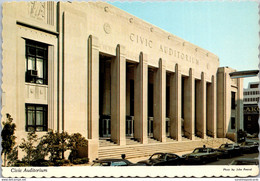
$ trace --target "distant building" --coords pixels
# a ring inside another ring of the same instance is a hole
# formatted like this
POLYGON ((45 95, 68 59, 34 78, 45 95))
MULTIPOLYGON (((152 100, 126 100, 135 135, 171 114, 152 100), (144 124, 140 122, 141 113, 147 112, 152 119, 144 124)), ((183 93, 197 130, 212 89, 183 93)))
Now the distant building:
POLYGON ((244 100, 243 98, 244 106, 244 130, 251 134, 260 132, 259 131, 259 127, 258 123, 259 115, 259 108, 258 106, 260 94, 259 89, 259 82, 250 82, 247 89, 244 89, 244 100))

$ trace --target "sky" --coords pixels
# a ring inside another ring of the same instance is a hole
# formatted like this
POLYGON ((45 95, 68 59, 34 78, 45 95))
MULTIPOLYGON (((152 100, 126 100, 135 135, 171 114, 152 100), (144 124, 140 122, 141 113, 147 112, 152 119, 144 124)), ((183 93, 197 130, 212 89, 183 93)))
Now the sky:
MULTIPOLYGON (((258 48, 259 44, 259 37, 258 35, 259 29, 258 20, 259 22, 258 7, 258 2, 246 1, 241 2, 235 1, 217 1, 211 2, 193 1, 180 2, 182 1, 169 1, 165 2, 161 1, 153 2, 132 2, 111 2, 109 3, 152 24, 175 35, 211 52, 218 56, 220 61, 220 67, 227 66, 235 69, 239 71, 246 70, 254 70, 258 69, 259 60, 258 57, 259 52, 258 48)), ((248 82, 258 81, 258 77, 252 78, 244 78, 244 88, 248 87, 248 82)))

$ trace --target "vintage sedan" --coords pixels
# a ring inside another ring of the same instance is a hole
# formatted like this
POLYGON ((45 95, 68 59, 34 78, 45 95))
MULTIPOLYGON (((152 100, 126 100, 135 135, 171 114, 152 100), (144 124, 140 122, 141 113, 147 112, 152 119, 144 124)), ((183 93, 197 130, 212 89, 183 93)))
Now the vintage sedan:
POLYGON ((204 147, 197 148, 196 147, 192 153, 182 155, 185 161, 185 163, 195 163, 203 164, 207 162, 214 161, 218 160, 220 155, 220 153, 216 150, 212 148, 208 148, 204 146, 204 147))
POLYGON ((93 162, 92 166, 142 166, 145 164, 135 164, 125 159, 102 159, 98 160, 93 160, 93 162))
POLYGON ((220 153, 221 151, 222 157, 228 157, 230 158, 234 156, 238 156, 242 154, 242 151, 239 145, 234 143, 225 143, 227 144, 223 144, 217 149, 220 153))
POLYGON ((258 151, 259 143, 254 141, 247 141, 243 142, 240 146, 243 153, 257 153, 258 151))
POLYGON ((148 166, 166 166, 181 165, 183 162, 183 158, 175 154, 171 153, 155 153, 147 160, 139 161, 138 164, 144 164, 148 166))

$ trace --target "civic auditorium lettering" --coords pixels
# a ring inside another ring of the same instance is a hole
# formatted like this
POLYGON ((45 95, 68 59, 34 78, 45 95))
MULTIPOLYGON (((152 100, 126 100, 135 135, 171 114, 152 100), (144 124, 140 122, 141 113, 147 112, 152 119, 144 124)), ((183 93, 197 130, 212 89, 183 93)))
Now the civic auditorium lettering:
MULTIPOLYGON (((173 56, 179 59, 187 61, 191 63, 199 64, 199 60, 189 55, 177 50, 161 45, 159 45, 159 48, 160 52, 161 52, 168 55, 173 56)), ((140 44, 146 47, 153 48, 153 41, 149 39, 139 35, 132 33, 131 32, 130 36, 129 36, 131 41, 135 43, 140 44)))

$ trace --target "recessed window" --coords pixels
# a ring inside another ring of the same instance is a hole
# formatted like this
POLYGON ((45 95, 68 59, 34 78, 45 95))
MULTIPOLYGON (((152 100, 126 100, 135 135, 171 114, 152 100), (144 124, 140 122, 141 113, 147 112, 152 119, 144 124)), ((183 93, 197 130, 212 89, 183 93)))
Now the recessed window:
POLYGON ((38 42, 30 40, 26 40, 26 59, 25 78, 26 82, 34 83, 39 84, 48 84, 48 75, 47 71, 48 67, 48 45, 38 42))
POLYGON ((236 128, 235 117, 231 117, 231 129, 235 129, 236 128))
POLYGON ((48 109, 47 105, 28 104, 27 104, 25 106, 26 110, 24 111, 26 111, 25 116, 26 114, 26 131, 30 131, 28 132, 35 131, 47 131, 47 123, 48 109))
POLYGON ((231 92, 231 109, 235 109, 236 107, 236 99, 235 101, 236 93, 235 92, 231 92))

